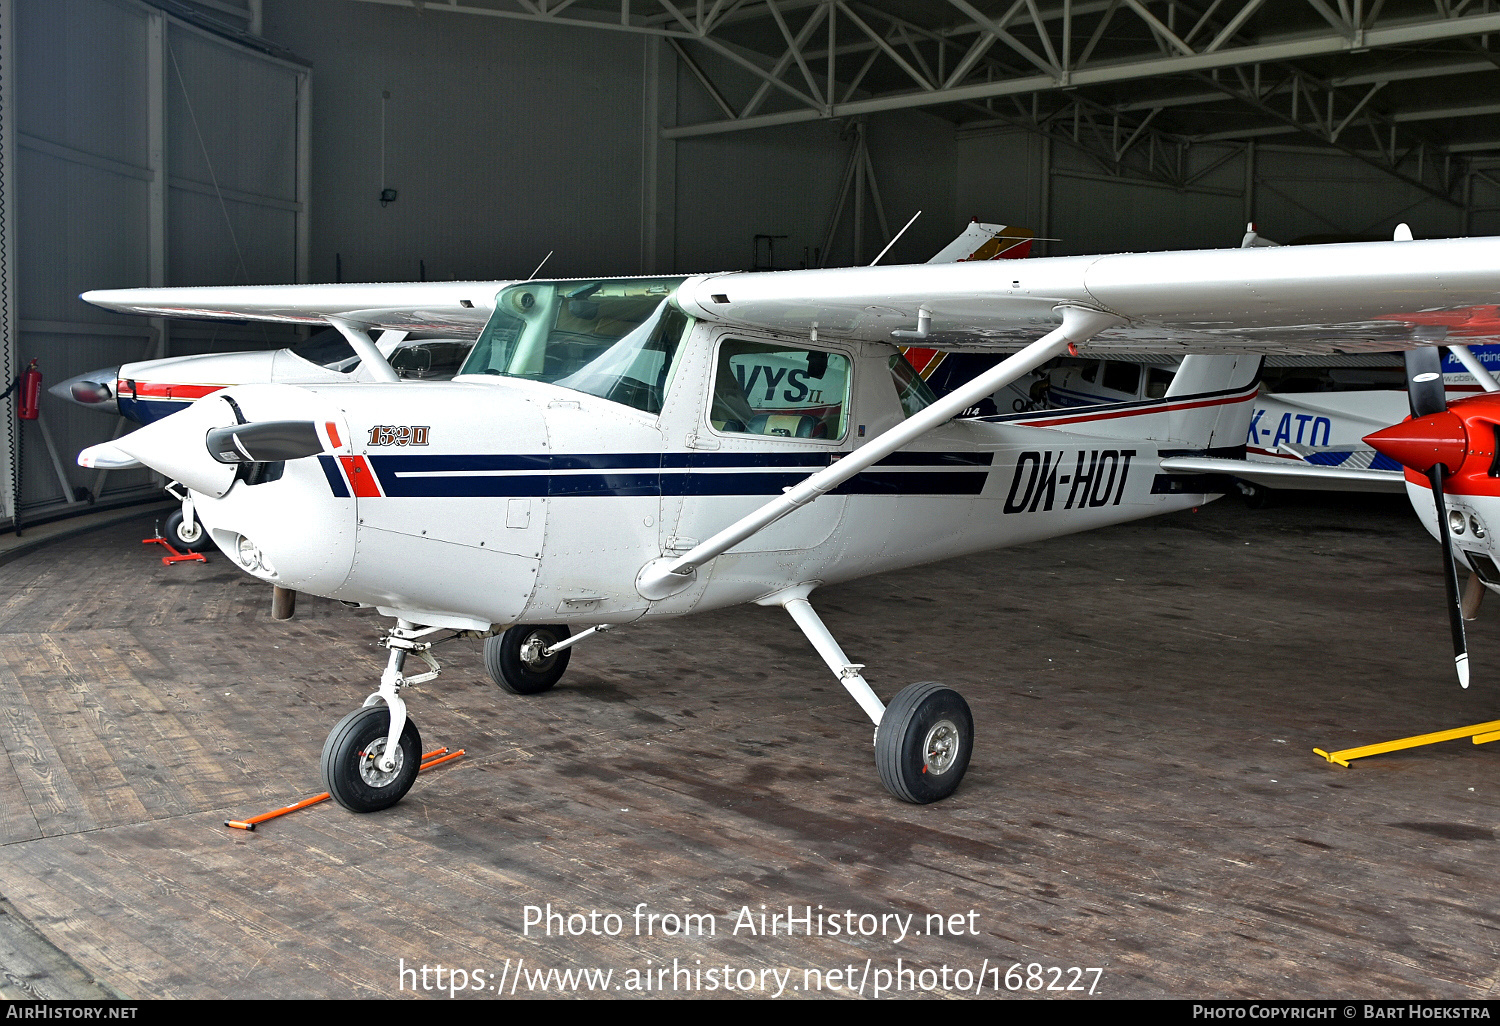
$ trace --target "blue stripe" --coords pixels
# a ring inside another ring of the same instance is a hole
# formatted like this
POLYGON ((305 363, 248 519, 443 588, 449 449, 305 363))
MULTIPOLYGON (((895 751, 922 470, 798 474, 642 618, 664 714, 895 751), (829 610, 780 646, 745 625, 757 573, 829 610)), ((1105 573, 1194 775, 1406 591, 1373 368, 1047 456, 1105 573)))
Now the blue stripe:
MULTIPOLYGON (((519 455, 385 455, 368 457, 386 497, 519 497, 777 495, 830 463, 830 453, 718 453, 519 455), (692 473, 693 469, 744 469, 743 473, 692 473), (564 474, 558 470, 614 469, 618 472, 564 474), (504 475, 466 474, 475 471, 512 471, 504 475), (665 474, 653 463, 669 464, 665 474)), ((983 490, 994 453, 897 453, 835 489, 832 494, 894 495, 898 494, 977 495, 983 490), (902 471, 901 467, 952 467, 948 470, 902 471)), ((319 457, 336 496, 349 494, 331 456, 319 457)))
POLYGON ((175 400, 160 398, 140 398, 123 394, 118 397, 119 412, 125 419, 134 421, 144 426, 153 423, 187 408, 194 400, 175 400))
POLYGON ((348 498, 350 494, 334 457, 329 455, 320 455, 318 459, 321 467, 330 485, 334 496, 340 498, 348 498))

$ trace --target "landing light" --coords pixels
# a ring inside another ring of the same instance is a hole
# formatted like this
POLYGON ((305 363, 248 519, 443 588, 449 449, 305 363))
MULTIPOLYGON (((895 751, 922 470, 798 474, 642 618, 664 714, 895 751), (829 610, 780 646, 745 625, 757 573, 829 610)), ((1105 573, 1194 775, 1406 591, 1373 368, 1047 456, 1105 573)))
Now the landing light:
POLYGON ((1487 533, 1481 521, 1475 515, 1470 515, 1469 520, 1469 527, 1474 538, 1479 539, 1483 539, 1487 533))
POLYGON ((1448 514, 1449 529, 1454 534, 1463 534, 1466 528, 1466 519, 1463 512, 1456 509, 1451 509, 1448 514))
POLYGON ((262 568, 262 557, 258 548, 246 537, 240 535, 237 547, 237 557, 241 563, 247 570, 254 571, 262 568))

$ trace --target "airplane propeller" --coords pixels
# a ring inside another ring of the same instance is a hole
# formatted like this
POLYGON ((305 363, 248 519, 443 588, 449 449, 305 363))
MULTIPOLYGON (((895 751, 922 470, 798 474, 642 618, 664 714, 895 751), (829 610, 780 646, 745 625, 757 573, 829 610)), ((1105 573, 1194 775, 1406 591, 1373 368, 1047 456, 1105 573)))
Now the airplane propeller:
POLYGON ((206 445, 211 456, 220 463, 230 464, 292 460, 320 454, 325 450, 315 423, 310 421, 263 421, 212 429, 207 432, 206 445))
POLYGON ((1470 685, 1463 599, 1460 593, 1457 567, 1450 541, 1449 515, 1444 494, 1445 480, 1459 469, 1470 451, 1464 420, 1448 410, 1440 354, 1436 347, 1430 346, 1406 351, 1405 358, 1411 419, 1366 436, 1365 441, 1378 451, 1426 477, 1431 487, 1436 515, 1456 671, 1463 689, 1470 685))

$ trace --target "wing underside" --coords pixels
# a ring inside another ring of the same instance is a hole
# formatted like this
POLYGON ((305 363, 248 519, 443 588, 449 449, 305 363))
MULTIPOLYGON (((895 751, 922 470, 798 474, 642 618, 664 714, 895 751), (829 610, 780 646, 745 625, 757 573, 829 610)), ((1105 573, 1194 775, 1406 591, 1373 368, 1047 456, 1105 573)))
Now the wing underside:
POLYGON ((117 312, 176 318, 203 318, 318 325, 326 325, 333 316, 367 329, 438 332, 459 337, 477 337, 493 310, 494 296, 510 282, 427 282, 384 284, 340 284, 100 290, 83 293, 83 300, 117 312))

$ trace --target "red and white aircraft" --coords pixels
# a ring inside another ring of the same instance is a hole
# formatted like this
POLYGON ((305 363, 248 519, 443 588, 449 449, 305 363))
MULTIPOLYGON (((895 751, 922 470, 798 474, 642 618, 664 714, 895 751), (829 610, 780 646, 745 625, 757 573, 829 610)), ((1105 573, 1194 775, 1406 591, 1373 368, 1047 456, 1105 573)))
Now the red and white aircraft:
MULTIPOLYGON (((485 662, 498 684, 515 693, 537 693, 557 684, 578 641, 636 622, 751 602, 784 608, 829 669, 874 722, 878 777, 901 800, 930 803, 956 789, 970 759, 973 725, 964 699, 939 683, 911 684, 886 705, 819 619, 808 598, 823 584, 1187 508, 1220 493, 1240 470, 1261 354, 1385 351, 1433 344, 1428 315, 1494 303, 1500 292, 1500 239, 1461 239, 665 277, 427 286, 306 286, 89 292, 89 302, 139 314, 333 323, 367 361, 377 359, 372 330, 468 330, 479 338, 460 374, 446 383, 231 387, 119 440, 83 451, 82 465, 147 465, 184 483, 216 545, 262 581, 372 607, 397 620, 380 688, 332 730, 322 756, 327 787, 344 806, 365 812, 398 802, 415 777, 421 745, 401 691, 439 672, 430 648, 443 633, 485 636, 485 662), (1165 352, 1181 356, 1180 369, 1160 399, 1012 418, 957 415, 1063 352, 1165 352), (1015 354, 938 400, 899 352, 902 345, 1015 354), (412 654, 428 668, 405 675, 412 654)), ((1493 425, 1432 443, 1450 471, 1437 484, 1464 489, 1452 505, 1482 520, 1500 512, 1477 501, 1494 447, 1493 425)))

